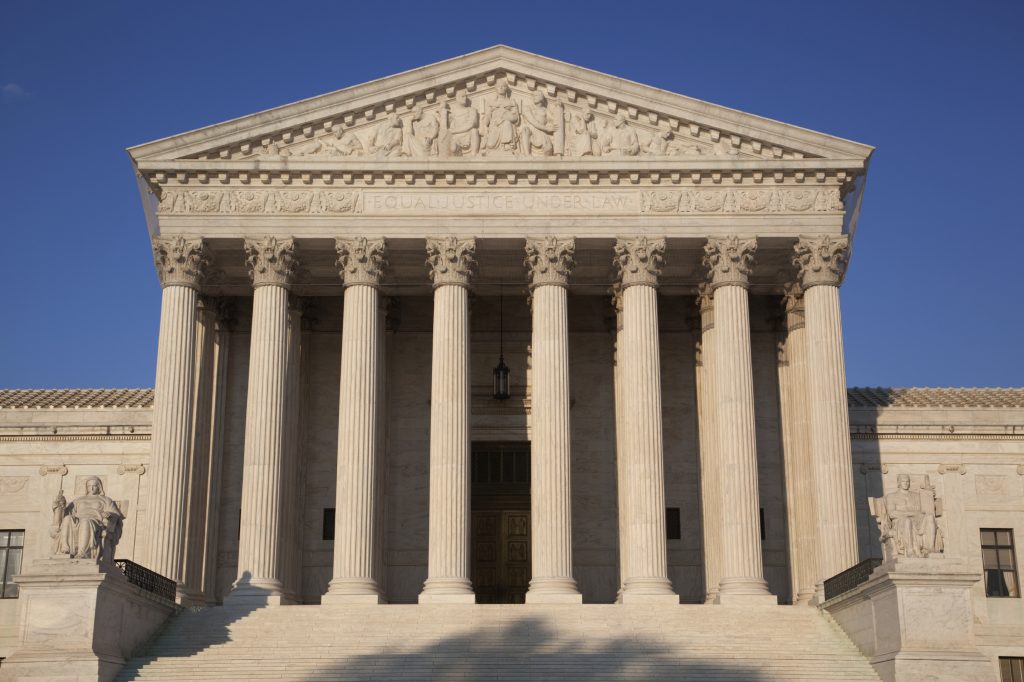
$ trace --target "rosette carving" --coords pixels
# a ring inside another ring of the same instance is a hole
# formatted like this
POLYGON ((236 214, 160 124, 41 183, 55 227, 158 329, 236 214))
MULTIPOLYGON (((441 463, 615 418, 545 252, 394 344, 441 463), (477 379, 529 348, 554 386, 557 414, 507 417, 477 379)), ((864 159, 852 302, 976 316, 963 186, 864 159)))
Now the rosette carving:
POLYGON ((574 256, 575 242, 573 238, 562 239, 552 236, 547 236, 536 238, 527 238, 525 247, 526 255, 524 263, 528 270, 531 281, 531 288, 543 285, 555 285, 566 286, 569 275, 574 265, 574 256))
POLYGON ((798 267, 802 285, 804 289, 819 285, 839 286, 844 278, 850 254, 849 238, 845 235, 841 236, 824 235, 819 237, 800 237, 794 248, 795 255, 792 263, 798 267))
POLYGON ((204 239, 187 239, 181 236, 164 238, 158 237, 153 240, 153 249, 155 264, 162 286, 184 286, 198 289, 204 279, 210 260, 204 239))
POLYGON ((723 286, 740 286, 746 288, 749 282, 749 277, 754 261, 754 257, 757 247, 756 237, 747 237, 730 236, 722 238, 709 238, 704 248, 705 253, 704 264, 708 269, 712 287, 717 288, 723 286))
POLYGON ((338 254, 337 265, 345 286, 359 285, 378 286, 388 263, 386 257, 386 242, 384 238, 374 239, 368 239, 362 236, 348 239, 336 239, 336 250, 338 254))
POLYGON ((476 266, 475 255, 475 238, 461 239, 454 236, 433 238, 429 236, 426 240, 427 259, 426 263, 429 267, 429 274, 435 287, 450 284, 467 286, 476 266))
POLYGON ((293 239, 281 239, 271 236, 261 239, 245 239, 244 244, 247 268, 254 288, 267 285, 273 285, 287 287, 293 283, 299 266, 299 260, 294 256, 295 247, 293 239))
POLYGON ((666 242, 664 238, 649 239, 644 235, 631 240, 621 239, 617 240, 614 249, 615 256, 613 262, 619 271, 620 282, 623 288, 635 285, 657 286, 664 260, 666 242))

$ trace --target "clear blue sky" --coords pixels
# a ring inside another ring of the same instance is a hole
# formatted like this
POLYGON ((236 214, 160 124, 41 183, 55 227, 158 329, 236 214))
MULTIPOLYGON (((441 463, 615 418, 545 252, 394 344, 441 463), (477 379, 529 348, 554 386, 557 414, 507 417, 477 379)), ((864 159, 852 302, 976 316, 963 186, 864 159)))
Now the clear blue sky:
POLYGON ((3 252, 0 256, 0 388, 150 386, 154 375, 160 295, 127 147, 501 43, 724 105, 873 145, 873 159, 850 272, 842 291, 849 384, 854 385, 1024 385, 1024 313, 1022 309, 1024 229, 1020 164, 1024 154, 1024 2, 592 2, 352 3, 174 2, 6 2, 0 5, 0 219, 3 252))

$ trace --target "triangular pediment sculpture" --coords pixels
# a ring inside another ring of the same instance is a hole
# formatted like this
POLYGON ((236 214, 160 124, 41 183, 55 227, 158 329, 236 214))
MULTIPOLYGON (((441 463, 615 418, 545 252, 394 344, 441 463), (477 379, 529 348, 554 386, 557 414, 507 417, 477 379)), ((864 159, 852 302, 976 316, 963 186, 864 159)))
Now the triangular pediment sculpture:
POLYGON ((328 161, 344 166, 446 160, 541 162, 550 161, 606 161, 619 164, 642 161, 843 159, 864 160, 870 155, 871 147, 707 103, 504 46, 496 47, 129 149, 135 162, 152 169, 162 162, 195 160, 218 161, 229 166, 238 162, 271 161, 293 164, 328 161))

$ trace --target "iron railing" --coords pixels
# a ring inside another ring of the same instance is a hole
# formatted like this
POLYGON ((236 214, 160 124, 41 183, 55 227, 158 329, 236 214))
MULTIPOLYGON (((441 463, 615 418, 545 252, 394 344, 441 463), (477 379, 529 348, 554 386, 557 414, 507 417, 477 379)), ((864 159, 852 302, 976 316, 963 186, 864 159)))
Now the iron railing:
POLYGON ((113 561, 115 565, 121 570, 129 582, 143 589, 174 603, 176 596, 176 582, 130 560, 122 559, 113 561))
POLYGON ((849 591, 868 580, 874 569, 883 562, 878 558, 870 558, 824 581, 824 591, 826 601, 849 591))

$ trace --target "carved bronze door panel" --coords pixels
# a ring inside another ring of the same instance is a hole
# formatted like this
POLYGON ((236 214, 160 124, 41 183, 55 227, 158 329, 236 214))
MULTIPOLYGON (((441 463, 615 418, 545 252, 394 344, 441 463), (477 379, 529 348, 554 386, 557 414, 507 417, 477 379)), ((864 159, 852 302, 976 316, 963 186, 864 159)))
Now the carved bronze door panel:
POLYGON ((531 575, 530 532, 529 512, 522 510, 499 510, 495 511, 474 511, 472 517, 472 581, 478 603, 524 603, 531 575))
POLYGON ((529 468, 529 443, 474 443, 472 455, 472 497, 471 578, 478 603, 524 603, 531 575, 529 468))

